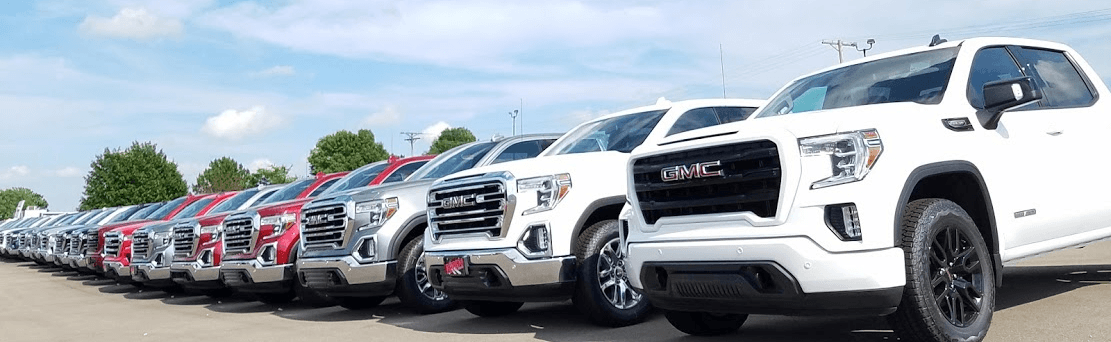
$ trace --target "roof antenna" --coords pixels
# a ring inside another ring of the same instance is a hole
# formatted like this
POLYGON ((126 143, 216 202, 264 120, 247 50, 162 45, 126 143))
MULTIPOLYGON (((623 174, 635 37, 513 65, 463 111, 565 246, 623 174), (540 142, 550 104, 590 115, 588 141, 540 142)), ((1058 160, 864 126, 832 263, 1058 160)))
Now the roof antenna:
POLYGON ((942 39, 939 34, 935 34, 932 38, 929 47, 931 47, 947 42, 947 40, 946 39, 942 39))

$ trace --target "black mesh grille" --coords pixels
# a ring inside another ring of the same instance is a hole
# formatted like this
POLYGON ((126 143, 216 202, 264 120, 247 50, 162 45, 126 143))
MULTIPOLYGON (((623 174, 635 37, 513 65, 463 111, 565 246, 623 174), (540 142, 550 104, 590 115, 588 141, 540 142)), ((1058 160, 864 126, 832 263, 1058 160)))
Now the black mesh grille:
POLYGON ((652 224, 662 217, 750 211, 760 217, 772 217, 776 215, 781 177, 780 163, 776 144, 766 140, 755 141, 702 148, 641 158, 633 162, 633 173, 636 195, 646 222, 652 224), (720 171, 721 175, 700 176, 696 174, 663 181, 665 169, 685 168, 692 169, 714 162, 719 163, 706 169, 712 172, 720 171))

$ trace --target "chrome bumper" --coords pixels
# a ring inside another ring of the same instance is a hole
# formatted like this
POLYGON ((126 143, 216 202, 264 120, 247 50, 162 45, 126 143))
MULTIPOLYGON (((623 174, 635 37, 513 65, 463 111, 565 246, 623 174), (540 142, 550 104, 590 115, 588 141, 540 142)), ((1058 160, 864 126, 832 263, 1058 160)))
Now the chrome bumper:
POLYGON ((130 267, 125 266, 119 262, 113 262, 105 261, 104 266, 105 272, 111 271, 115 272, 116 275, 120 277, 131 277, 131 271, 130 267))
POLYGON ((341 273, 350 285, 378 283, 394 280, 389 277, 389 270, 397 261, 390 261, 368 264, 360 264, 351 256, 344 257, 312 259, 302 259, 297 261, 297 271, 301 271, 313 269, 334 269, 341 273))
POLYGON ((218 281, 220 280, 220 266, 213 266, 205 267, 196 262, 190 263, 175 263, 170 266, 170 271, 183 271, 188 272, 191 276, 193 281, 197 282, 218 281))
POLYGON ((171 278, 171 267, 158 267, 151 263, 138 263, 131 265, 132 272, 132 278, 136 281, 167 280, 171 278))
POLYGON ((458 257, 462 256, 468 259, 470 265, 495 265, 503 271, 513 286, 525 286, 564 283, 575 279, 568 279, 563 271, 565 262, 575 260, 574 256, 555 257, 533 260, 527 259, 514 248, 504 249, 469 251, 447 251, 425 252, 425 260, 426 270, 434 267, 443 268, 445 257, 458 257))
POLYGON ((253 283, 262 283, 279 282, 293 279, 293 264, 288 264, 272 266, 264 266, 256 260, 223 260, 220 267, 221 269, 226 270, 242 271, 248 274, 253 283))

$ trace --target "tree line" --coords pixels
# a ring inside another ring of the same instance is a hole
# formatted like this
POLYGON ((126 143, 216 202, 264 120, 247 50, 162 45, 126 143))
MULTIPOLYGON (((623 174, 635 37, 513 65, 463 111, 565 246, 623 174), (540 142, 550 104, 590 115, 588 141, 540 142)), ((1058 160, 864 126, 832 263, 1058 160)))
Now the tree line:
MULTIPOLYGON (((126 149, 106 149, 91 162, 91 169, 85 178, 86 184, 77 210, 84 210, 165 201, 186 195, 190 188, 176 165, 153 142, 135 142, 126 149)), ((356 132, 342 130, 320 138, 310 153, 308 160, 312 174, 350 171, 367 164, 387 159, 390 155, 369 129, 363 129, 356 132)), ((252 172, 231 157, 220 157, 211 161, 206 169, 198 175, 192 187, 192 193, 198 194, 236 191, 264 184, 279 184, 292 182, 298 178, 290 174, 291 166, 277 165, 261 168, 252 172)), ((0 191, 0 219, 10 218, 19 200, 27 201, 25 206, 48 207, 47 201, 40 195, 27 188, 13 188, 0 191)), ((438 154, 465 143, 476 141, 474 135, 464 127, 444 130, 425 154, 438 154)))

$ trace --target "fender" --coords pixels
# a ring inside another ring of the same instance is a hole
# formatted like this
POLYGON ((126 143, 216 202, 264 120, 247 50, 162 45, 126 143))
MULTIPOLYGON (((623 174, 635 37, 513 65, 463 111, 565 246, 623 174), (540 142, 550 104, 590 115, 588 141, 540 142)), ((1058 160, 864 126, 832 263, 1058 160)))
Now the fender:
POLYGON ((395 259, 401 248, 405 248, 401 244, 403 238, 409 234, 416 226, 427 223, 427 214, 422 212, 410 217, 393 235, 390 241, 388 249, 390 253, 389 256, 395 259))
POLYGON ((893 222, 894 230, 894 246, 899 246, 902 234, 901 220, 905 212, 905 206, 909 201, 913 191, 920 181, 930 176, 945 174, 961 173, 973 175, 981 191, 981 195, 985 202, 985 208, 987 212, 987 221, 991 234, 992 262, 994 267, 997 287, 1002 284, 1003 276, 1003 265, 1001 258, 999 242, 1000 238, 997 228, 992 200, 984 179, 977 167, 972 162, 961 160, 954 160, 931 163, 917 167, 909 174, 900 195, 893 222))
MULTIPOLYGON (((593 213, 600 208, 613 205, 623 206, 626 201, 626 195, 620 195, 618 196, 605 197, 596 200, 590 203, 581 214, 574 226, 574 230, 571 236, 572 238, 569 245, 571 251, 575 251, 575 245, 577 242, 577 238, 582 230, 586 227, 583 226, 593 213)), ((616 215, 613 219, 617 219, 616 215)))

